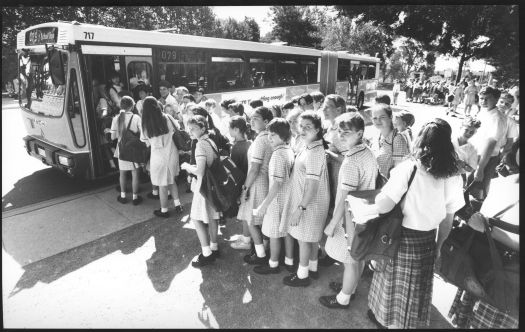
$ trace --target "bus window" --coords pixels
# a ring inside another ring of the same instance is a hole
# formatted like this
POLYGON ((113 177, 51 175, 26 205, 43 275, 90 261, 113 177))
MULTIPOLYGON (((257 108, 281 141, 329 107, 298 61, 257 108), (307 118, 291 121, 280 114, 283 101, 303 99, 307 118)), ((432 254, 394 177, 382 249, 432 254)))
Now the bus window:
POLYGON ((20 104, 33 112, 49 116, 59 117, 63 114, 65 87, 65 78, 61 74, 67 72, 68 62, 68 56, 66 52, 54 50, 48 53, 51 57, 51 63, 50 63, 48 54, 33 54, 23 51, 19 58, 19 76, 18 82, 19 100, 20 104), (50 69, 50 68, 53 68, 53 76, 50 69), (63 70, 58 70, 61 65, 63 70))
POLYGON ((186 86, 190 91, 194 91, 200 87, 207 89, 207 76, 205 72, 206 66, 206 59, 205 52, 201 50, 185 50, 163 49, 157 49, 155 51, 159 60, 158 71, 159 80, 166 80, 175 85, 176 86, 186 86))
POLYGON ((81 109, 79 90, 75 69, 71 69, 70 74, 70 81, 69 86, 70 88, 67 106, 67 112, 70 124, 73 134, 74 141, 77 146, 81 147, 85 146, 86 142, 85 138, 85 134, 81 109))
POLYGON ((366 79, 374 79, 375 77, 376 71, 376 67, 375 63, 367 63, 367 68, 366 79))
POLYGON ((350 61, 347 59, 338 59, 337 77, 337 81, 347 81, 349 80, 350 66, 350 61))
POLYGON ((262 87, 267 87, 276 86, 275 81, 276 61, 270 58, 250 58, 248 72, 248 81, 249 87, 255 88, 262 87))
POLYGON ((285 86, 303 84, 313 83, 317 83, 317 74, 318 66, 316 60, 302 60, 298 59, 296 60, 279 60, 276 65, 277 73, 277 77, 275 81, 275 86, 285 86))
POLYGON ((224 91, 240 89, 246 87, 248 87, 246 74, 243 77, 243 67, 245 66, 243 58, 237 57, 226 57, 212 56, 208 72, 208 76, 210 91, 224 91))

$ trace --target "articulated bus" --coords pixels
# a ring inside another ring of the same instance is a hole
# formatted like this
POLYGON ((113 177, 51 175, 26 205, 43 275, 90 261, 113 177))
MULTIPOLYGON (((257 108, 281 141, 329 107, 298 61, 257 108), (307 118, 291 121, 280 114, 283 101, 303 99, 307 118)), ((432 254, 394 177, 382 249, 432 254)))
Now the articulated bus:
POLYGON ((24 139, 27 152, 32 156, 72 176, 94 179, 113 172, 104 161, 101 149, 101 129, 97 126, 96 103, 93 86, 97 82, 109 82, 111 72, 118 72, 124 89, 132 91, 140 79, 151 87, 154 96, 159 97, 158 83, 165 79, 177 86, 185 86, 191 91, 204 87, 206 97, 219 101, 233 98, 247 105, 251 100, 260 99, 268 104, 284 102, 299 94, 318 90, 324 93, 338 93, 359 107, 374 97, 379 73, 379 58, 350 54, 346 52, 327 52, 313 49, 225 39, 176 34, 164 32, 121 29, 74 22, 55 22, 36 25, 19 32, 17 36, 17 52, 19 56, 19 101, 24 123, 28 134, 24 139))

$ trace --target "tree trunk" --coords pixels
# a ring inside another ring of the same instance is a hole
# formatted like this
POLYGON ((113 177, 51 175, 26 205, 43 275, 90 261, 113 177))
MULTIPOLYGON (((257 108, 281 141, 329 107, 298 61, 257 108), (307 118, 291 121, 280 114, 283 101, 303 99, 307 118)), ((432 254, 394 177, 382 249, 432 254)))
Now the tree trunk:
POLYGON ((456 80, 456 85, 460 82, 462 73, 462 69, 465 61, 466 61, 466 57, 464 53, 461 56, 459 64, 458 69, 456 80))

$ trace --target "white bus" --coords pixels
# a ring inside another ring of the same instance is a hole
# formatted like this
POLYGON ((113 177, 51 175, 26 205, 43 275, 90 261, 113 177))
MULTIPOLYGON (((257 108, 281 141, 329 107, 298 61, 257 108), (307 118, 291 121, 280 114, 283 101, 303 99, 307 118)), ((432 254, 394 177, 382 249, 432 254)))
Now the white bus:
POLYGON ((176 86, 186 86, 190 91, 203 88, 207 97, 219 101, 233 98, 247 105, 251 100, 260 99, 269 104, 286 102, 294 96, 307 92, 320 91, 326 94, 337 93, 360 106, 374 97, 379 71, 379 58, 355 55, 344 52, 326 52, 314 49, 275 45, 263 43, 168 33, 164 32, 123 29, 73 22, 54 22, 36 25, 19 32, 17 36, 17 50, 19 57, 20 106, 28 135, 24 138, 28 154, 71 175, 93 179, 107 174, 112 171, 102 156, 100 130, 97 125, 96 104, 93 88, 94 82, 109 82, 111 72, 117 72, 125 90, 133 91, 139 80, 150 86, 154 96, 158 97, 158 83, 164 79, 176 86))

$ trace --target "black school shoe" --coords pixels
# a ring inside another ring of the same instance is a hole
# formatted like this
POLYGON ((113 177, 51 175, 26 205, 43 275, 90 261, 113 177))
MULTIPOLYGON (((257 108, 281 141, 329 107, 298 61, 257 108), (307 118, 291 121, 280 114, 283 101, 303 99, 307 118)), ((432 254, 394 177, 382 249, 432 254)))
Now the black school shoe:
MULTIPOLYGON (((160 195, 158 194, 156 195, 151 192, 150 191, 147 195, 147 197, 151 199, 158 200, 160 199, 160 195)), ((171 194, 168 195, 168 200, 171 200, 172 198, 171 194)))
POLYGON ((200 267, 211 264, 212 263, 215 261, 215 257, 213 254, 213 253, 209 256, 205 257, 202 253, 200 254, 199 254, 196 261, 192 261, 192 263, 191 263, 193 267, 200 267))
POLYGON ((268 264, 268 256, 262 257, 258 257, 256 253, 252 253, 254 254, 251 254, 244 256, 244 262, 245 262, 251 265, 263 265, 268 264))
POLYGON ((128 202, 127 198, 123 198, 119 195, 117 198, 117 201, 123 204, 126 204, 128 202))
POLYGON ((273 268, 268 265, 260 265, 255 267, 254 267, 253 271, 256 273, 264 275, 271 274, 276 274, 280 273, 280 267, 278 266, 274 268, 273 268))
POLYGON ((323 296, 319 297, 319 302, 323 305, 329 308, 340 309, 345 309, 349 308, 349 304, 345 305, 340 304, 337 300, 337 295, 333 295, 329 296, 323 296))
POLYGON ((212 250, 212 256, 216 257, 214 258, 216 259, 221 258, 221 254, 219 250, 219 249, 215 250, 212 250))
POLYGON ((368 309, 367 314, 368 318, 376 325, 378 329, 386 329, 386 327, 379 323, 376 318, 374 314, 371 309, 368 309))
POLYGON ((293 287, 305 287, 309 286, 311 281, 309 277, 302 279, 298 278, 297 274, 292 274, 288 276, 283 278, 283 283, 286 285, 293 287))
POLYGON ((336 260, 332 258, 328 255, 326 255, 326 256, 318 260, 320 261, 318 262, 320 266, 327 267, 333 265, 336 261, 336 260))
POLYGON ((154 215, 159 217, 168 218, 169 216, 169 212, 161 212, 160 208, 159 210, 154 210, 154 215))
MULTIPOLYGON (((329 283, 329 288, 333 291, 337 293, 338 293, 341 291, 342 287, 342 283, 332 281, 332 282, 329 283)), ((350 298, 350 301, 354 300, 357 294, 357 291, 353 293, 350 298)))
POLYGON ((182 205, 177 205, 179 206, 176 206, 174 210, 175 210, 175 213, 181 213, 185 210, 184 209, 182 205))
POLYGON ((143 200, 141 196, 137 196, 137 198, 132 200, 132 204, 136 206, 136 205, 140 204, 143 200))

